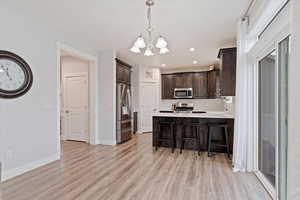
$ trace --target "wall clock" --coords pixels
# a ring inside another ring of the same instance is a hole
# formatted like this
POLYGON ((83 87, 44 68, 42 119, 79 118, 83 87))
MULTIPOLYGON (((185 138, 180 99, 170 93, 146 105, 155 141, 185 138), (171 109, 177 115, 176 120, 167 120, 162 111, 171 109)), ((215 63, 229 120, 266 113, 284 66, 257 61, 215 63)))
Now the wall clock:
POLYGON ((22 58, 15 54, 7 51, 0 50, 0 97, 3 98, 16 98, 21 96, 25 94, 31 88, 33 80, 33 77, 32 72, 29 65, 22 58))

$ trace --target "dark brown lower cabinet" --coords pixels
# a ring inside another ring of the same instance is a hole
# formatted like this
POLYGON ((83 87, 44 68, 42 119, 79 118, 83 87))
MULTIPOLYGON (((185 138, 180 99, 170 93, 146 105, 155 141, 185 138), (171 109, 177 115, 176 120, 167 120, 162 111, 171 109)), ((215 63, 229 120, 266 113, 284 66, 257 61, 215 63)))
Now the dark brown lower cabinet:
MULTIPOLYGON (((223 119, 201 118, 192 118, 170 117, 159 117, 153 116, 153 146, 155 146, 159 128, 159 122, 175 122, 175 144, 176 148, 180 148, 180 142, 182 131, 183 131, 182 126, 183 123, 200 123, 205 125, 201 128, 200 133, 200 137, 201 141, 200 145, 201 147, 201 151, 207 151, 208 147, 208 128, 205 124, 210 123, 226 123, 229 125, 228 130, 229 140, 230 152, 232 153, 233 149, 234 127, 234 119, 223 119)), ((169 138, 170 131, 168 127, 161 127, 160 130, 163 138, 169 138)), ((196 146, 195 142, 191 141, 189 142, 187 141, 184 146, 184 149, 196 150, 196 146)), ((195 132, 188 126, 185 131, 186 137, 195 137, 195 132)), ((226 149, 220 147, 216 147, 212 150, 215 152, 226 153, 226 149)), ((217 138, 212 139, 219 140, 223 140, 222 134, 212 134, 217 138)), ((161 142, 161 146, 170 148, 170 144, 166 142, 161 142)), ((218 132, 216 131, 223 131, 220 129, 214 129, 210 131, 218 132)))

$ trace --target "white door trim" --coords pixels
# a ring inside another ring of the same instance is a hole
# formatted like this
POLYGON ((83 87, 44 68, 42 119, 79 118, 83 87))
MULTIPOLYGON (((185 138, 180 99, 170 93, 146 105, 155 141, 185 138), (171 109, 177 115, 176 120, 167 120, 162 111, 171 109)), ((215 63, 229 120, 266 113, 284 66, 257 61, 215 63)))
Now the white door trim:
POLYGON ((83 59, 89 61, 89 73, 90 71, 89 80, 89 104, 90 108, 89 119, 90 140, 89 143, 96 146, 98 139, 97 134, 99 129, 97 121, 98 121, 97 106, 98 86, 97 82, 98 78, 98 71, 97 67, 98 65, 98 61, 97 57, 89 54, 82 51, 69 46, 60 42, 57 42, 57 83, 58 87, 57 94, 57 100, 58 104, 57 111, 57 149, 60 155, 61 153, 60 129, 61 123, 60 125, 61 109, 61 101, 60 97, 61 91, 61 85, 60 81, 61 73, 61 61, 62 53, 65 52, 75 57, 83 59))

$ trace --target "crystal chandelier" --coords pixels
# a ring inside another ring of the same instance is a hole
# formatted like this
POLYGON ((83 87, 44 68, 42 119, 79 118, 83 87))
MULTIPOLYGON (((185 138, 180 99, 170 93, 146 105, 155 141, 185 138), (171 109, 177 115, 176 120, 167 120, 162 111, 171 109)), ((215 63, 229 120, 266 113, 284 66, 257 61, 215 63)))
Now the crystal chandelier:
POLYGON ((139 36, 133 46, 130 50, 133 52, 138 54, 142 52, 141 50, 145 49, 144 54, 144 56, 154 56, 154 49, 156 48, 158 49, 160 54, 165 54, 169 52, 168 45, 168 44, 164 38, 160 35, 157 40, 156 45, 154 45, 153 40, 153 29, 151 21, 151 8, 154 4, 154 1, 152 0, 147 0, 146 3, 147 8, 148 6, 147 15, 148 26, 146 30, 148 35, 148 37, 146 41, 145 40, 142 35, 142 34, 139 36))

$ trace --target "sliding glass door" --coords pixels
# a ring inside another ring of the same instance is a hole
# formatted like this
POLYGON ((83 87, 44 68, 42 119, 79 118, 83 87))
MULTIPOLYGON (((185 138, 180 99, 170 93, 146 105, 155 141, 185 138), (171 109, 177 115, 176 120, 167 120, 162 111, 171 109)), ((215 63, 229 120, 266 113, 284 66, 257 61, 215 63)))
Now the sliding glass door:
POLYGON ((275 89, 276 83, 275 77, 276 67, 276 59, 277 55, 275 50, 259 61, 259 118, 258 153, 259 151, 258 160, 258 169, 274 189, 276 185, 276 100, 276 93, 275 89))
POLYGON ((289 37, 274 45, 273 49, 268 52, 270 53, 260 59, 258 65, 258 171, 257 175, 272 195, 274 199, 278 198, 282 200, 286 199, 286 179, 287 175, 286 171, 287 155, 288 113, 288 76, 289 54, 289 37))

